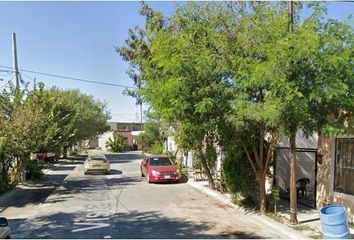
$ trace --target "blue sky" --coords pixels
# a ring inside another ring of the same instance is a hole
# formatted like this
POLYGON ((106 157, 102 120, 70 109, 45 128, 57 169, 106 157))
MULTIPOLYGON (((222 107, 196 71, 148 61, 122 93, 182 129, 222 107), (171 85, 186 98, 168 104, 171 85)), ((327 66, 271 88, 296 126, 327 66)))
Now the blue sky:
MULTIPOLYGON (((16 31, 19 67, 25 69, 104 82, 109 82, 131 86, 132 82, 125 73, 128 66, 115 51, 114 46, 122 46, 127 35, 128 29, 138 25, 142 26, 145 19, 138 14, 140 2, 0 2, 0 65, 12 67, 11 33, 16 31)), ((107 102, 112 114, 112 121, 139 121, 139 110, 132 98, 122 95, 123 88, 112 87, 42 76, 30 73, 25 73, 24 80, 29 81, 35 77, 49 86, 55 85, 62 88, 78 88, 83 92, 93 95, 97 99, 107 102)), ((328 17, 342 19, 349 14, 354 12, 354 3, 339 3, 331 2, 329 6, 328 17)), ((147 2, 150 6, 161 11, 166 15, 172 14, 175 2, 147 2)), ((0 78, 5 79, 0 84, 0 88, 6 81, 11 79, 10 75, 0 72, 0 78)))

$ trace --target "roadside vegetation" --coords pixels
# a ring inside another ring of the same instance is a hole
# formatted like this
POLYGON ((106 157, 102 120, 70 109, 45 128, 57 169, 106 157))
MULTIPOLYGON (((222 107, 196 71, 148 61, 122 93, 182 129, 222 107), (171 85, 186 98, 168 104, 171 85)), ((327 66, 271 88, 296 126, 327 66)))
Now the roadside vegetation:
POLYGON ((15 87, 9 82, 8 87, 5 87, 0 94, 0 170, 0 192, 5 190, 18 183, 23 179, 25 175, 30 178, 37 178, 41 176, 42 163, 38 163, 31 160, 31 154, 49 152, 54 153, 58 156, 66 157, 68 148, 80 141, 88 139, 106 131, 107 129, 106 123, 109 117, 105 104, 93 99, 93 97, 82 93, 78 90, 64 90, 54 87, 47 90, 43 83, 39 83, 32 91, 26 87, 20 90, 15 87))
MULTIPOLYGON (((292 158, 295 158, 295 134, 300 127, 306 134, 319 133, 320 137, 338 133, 352 132, 354 105, 353 47, 354 35, 353 28, 348 21, 340 21, 327 18, 325 4, 296 2, 294 21, 290 23, 287 2, 190 2, 184 5, 177 5, 173 14, 167 18, 142 2, 140 14, 146 18, 145 25, 130 30, 125 45, 116 49, 123 59, 130 63, 129 73, 138 89, 127 93, 139 100, 147 102, 158 117, 175 128, 176 139, 180 149, 194 151, 208 177, 210 187, 216 188, 212 173, 215 167, 216 145, 220 146, 225 155, 224 176, 228 190, 258 203, 261 213, 266 213, 267 207, 265 181, 272 163, 274 149, 280 136, 286 136, 290 138, 292 158), (304 9, 311 9, 310 14, 302 14, 304 9)), ((156 143, 151 140, 149 148, 156 143)))
POLYGON ((127 138, 122 135, 118 133, 113 136, 113 139, 109 138, 106 144, 106 148, 107 147, 109 151, 116 153, 123 152, 127 144, 127 138))

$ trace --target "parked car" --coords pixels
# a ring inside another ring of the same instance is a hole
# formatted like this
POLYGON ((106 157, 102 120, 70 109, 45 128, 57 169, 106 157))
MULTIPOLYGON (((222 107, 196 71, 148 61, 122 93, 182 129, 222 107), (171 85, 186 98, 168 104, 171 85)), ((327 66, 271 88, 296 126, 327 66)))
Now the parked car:
POLYGON ((146 176, 147 179, 149 183, 154 182, 166 182, 170 181, 177 182, 180 180, 181 176, 178 170, 176 165, 166 156, 149 156, 142 160, 140 167, 142 177, 146 176))
POLYGON ((110 174, 110 164, 106 157, 103 155, 89 155, 85 161, 84 164, 84 174, 86 175, 90 173, 99 173, 110 174))
POLYGON ((10 239, 11 232, 7 219, 5 218, 0 217, 0 239, 10 239))
POLYGON ((40 161, 44 161, 49 163, 53 163, 58 161, 59 158, 58 155, 57 155, 53 153, 37 153, 36 155, 36 159, 40 161))

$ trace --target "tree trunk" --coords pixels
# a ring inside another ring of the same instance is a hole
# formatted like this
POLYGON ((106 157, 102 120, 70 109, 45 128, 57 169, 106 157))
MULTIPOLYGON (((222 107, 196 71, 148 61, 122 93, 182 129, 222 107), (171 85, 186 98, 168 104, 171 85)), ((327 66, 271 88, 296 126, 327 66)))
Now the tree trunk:
POLYGON ((290 145, 290 223, 292 224, 296 224, 298 223, 297 216, 297 199, 296 178, 296 137, 297 127, 295 126, 291 126, 290 133, 290 139, 289 137, 290 145))
POLYGON ((198 154, 202 164, 203 169, 205 170, 208 178, 209 186, 213 189, 215 189, 215 185, 213 177, 211 174, 210 169, 208 165, 205 157, 203 152, 201 142, 200 145, 197 149, 198 149, 198 154))
POLYGON ((266 177, 266 170, 267 166, 265 166, 264 159, 264 139, 265 131, 263 126, 260 127, 259 147, 259 157, 258 162, 259 170, 259 194, 260 206, 260 210, 261 214, 265 214, 267 210, 266 197, 265 183, 266 177))
POLYGON ((1 163, 1 178, 3 182, 3 184, 7 184, 8 180, 8 173, 6 164, 5 160, 6 162, 5 155, 3 154, 0 155, 1 163))
POLYGON ((63 158, 66 159, 67 158, 68 146, 64 146, 63 149, 63 158))
POLYGON ((266 195, 265 182, 266 178, 266 174, 262 172, 262 173, 259 174, 259 192, 260 206, 260 210, 261 214, 266 214, 267 208, 266 195))

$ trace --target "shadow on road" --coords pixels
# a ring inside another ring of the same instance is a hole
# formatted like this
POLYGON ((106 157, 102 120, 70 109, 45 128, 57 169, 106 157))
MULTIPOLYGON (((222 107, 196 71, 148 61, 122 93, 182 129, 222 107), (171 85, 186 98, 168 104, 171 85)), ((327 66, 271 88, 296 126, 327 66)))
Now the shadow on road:
POLYGON ((82 212, 68 213, 59 212, 51 215, 41 216, 29 219, 20 218, 16 219, 9 219, 10 226, 13 230, 13 238, 39 238, 43 239, 48 238, 103 238, 106 236, 117 239, 120 238, 134 239, 143 238, 147 239, 151 238, 156 239, 187 239, 200 238, 204 239, 211 238, 260 238, 262 237, 254 233, 238 231, 228 233, 222 232, 219 234, 209 234, 206 232, 216 226, 206 222, 193 222, 187 219, 174 218, 170 218, 157 211, 141 211, 143 212, 134 211, 117 213, 110 216, 108 220, 94 221, 99 224, 107 224, 95 229, 86 229, 92 221, 87 218, 88 211, 80 211, 82 212))
POLYGON ((54 171, 66 171, 75 169, 75 166, 70 166, 61 165, 57 166, 52 166, 50 169, 54 171))
POLYGON ((55 166, 51 169, 51 173, 42 177, 42 178, 34 180, 29 180, 17 186, 10 192, 6 193, 0 197, 0 208, 4 208, 1 210, 4 210, 8 207, 21 207, 25 206, 29 204, 34 204, 36 205, 44 201, 53 193, 57 186, 61 184, 67 176, 67 173, 54 173, 57 171, 62 171, 71 170, 74 168, 72 167, 55 166))
POLYGON ((110 163, 127 163, 133 161, 137 161, 135 160, 143 158, 142 157, 140 154, 136 153, 129 153, 128 151, 128 153, 106 154, 105 155, 107 159, 108 159, 110 163))
MULTIPOLYGON (((57 192, 59 195, 72 194, 83 192, 87 192, 94 191, 92 192, 102 191, 106 191, 108 187, 109 188, 113 186, 119 186, 136 185, 134 184, 139 183, 142 181, 141 177, 126 177, 114 178, 102 179, 100 176, 96 175, 88 175, 90 176, 85 176, 85 178, 69 180, 65 181, 63 189, 58 189, 57 192), (94 181, 101 181, 104 180, 105 185, 102 185, 102 187, 98 187, 96 182, 94 181)), ((121 174, 120 171, 117 170, 117 174, 121 174)))
POLYGON ((225 239, 261 239, 265 238, 253 232, 252 232, 234 231, 233 232, 227 233, 222 234, 221 237, 225 239))

